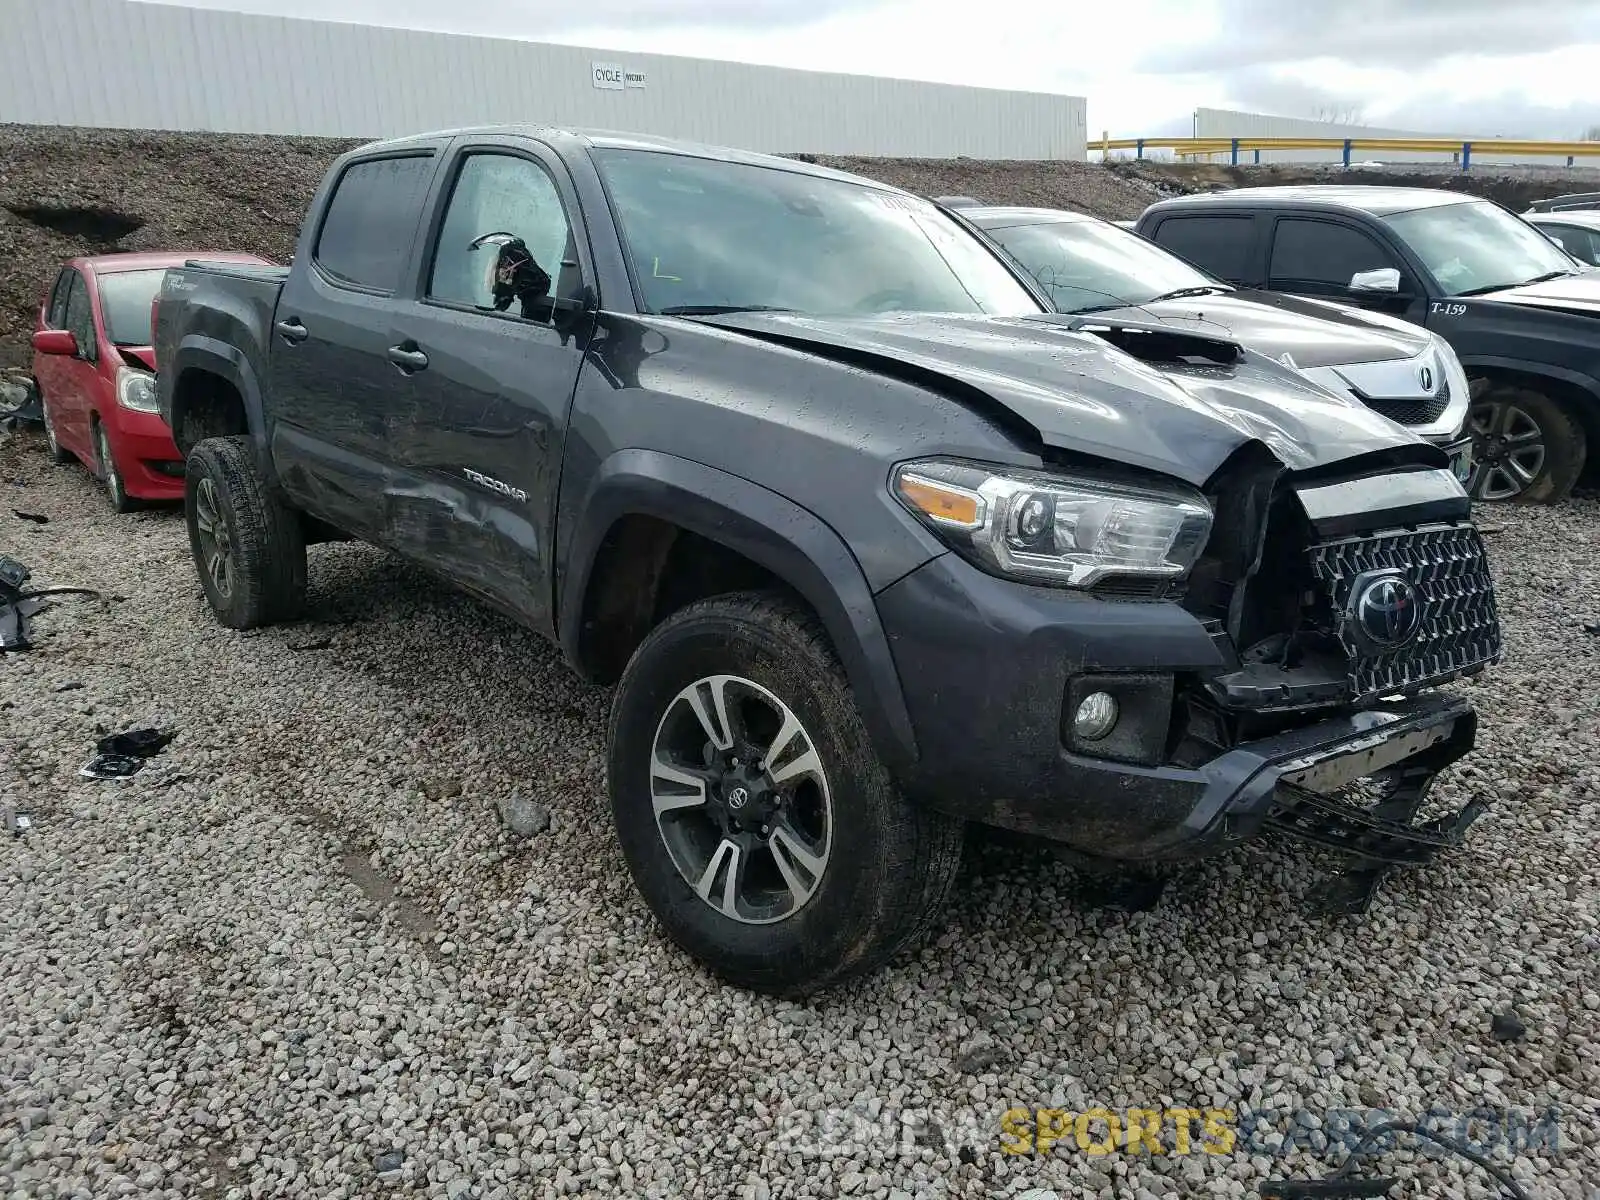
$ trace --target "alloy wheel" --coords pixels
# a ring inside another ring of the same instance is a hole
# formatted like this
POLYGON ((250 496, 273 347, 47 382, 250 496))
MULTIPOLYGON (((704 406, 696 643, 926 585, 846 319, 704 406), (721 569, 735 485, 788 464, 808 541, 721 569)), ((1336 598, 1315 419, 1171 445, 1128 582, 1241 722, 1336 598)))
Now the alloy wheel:
POLYGON ((1471 428, 1474 444, 1474 467, 1467 489, 1475 500, 1496 501, 1512 499, 1530 487, 1544 468, 1546 457, 1546 438, 1542 428, 1527 411, 1510 399, 1489 399, 1474 405, 1471 411, 1471 428))
POLYGON ((235 572, 232 538, 218 502, 214 484, 209 477, 203 477, 197 483, 194 496, 194 517, 201 552, 200 557, 205 571, 219 597, 225 600, 231 596, 235 572))
POLYGON ((769 924, 793 916, 816 894, 823 881, 831 849, 833 814, 829 783, 813 739, 795 713, 768 688, 737 675, 711 675, 684 687, 668 704, 655 732, 650 767, 650 788, 657 829, 677 871, 704 903, 728 918, 746 924, 769 924))
POLYGON ((127 504, 127 498, 124 485, 116 466, 104 425, 97 423, 95 427, 95 441, 96 455, 101 476, 114 509, 119 512, 123 511, 127 504))

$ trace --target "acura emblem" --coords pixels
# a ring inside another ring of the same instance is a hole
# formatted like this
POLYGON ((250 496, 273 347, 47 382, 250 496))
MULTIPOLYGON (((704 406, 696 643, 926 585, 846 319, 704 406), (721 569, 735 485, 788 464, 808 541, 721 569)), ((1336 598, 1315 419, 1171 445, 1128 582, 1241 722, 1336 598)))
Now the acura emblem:
POLYGON ((1421 365, 1418 370, 1418 379, 1424 393, 1433 394, 1435 382, 1432 368, 1427 365, 1421 365))
POLYGON ((1421 621, 1420 597, 1411 583, 1399 572, 1376 572, 1358 578, 1352 592, 1350 615, 1363 640, 1376 650, 1394 650, 1408 643, 1417 634, 1421 621))

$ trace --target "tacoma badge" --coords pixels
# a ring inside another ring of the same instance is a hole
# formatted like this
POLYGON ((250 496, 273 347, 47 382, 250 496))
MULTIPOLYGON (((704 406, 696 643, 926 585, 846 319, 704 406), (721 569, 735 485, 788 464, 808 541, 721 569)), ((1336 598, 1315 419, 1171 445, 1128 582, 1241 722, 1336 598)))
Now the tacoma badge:
POLYGON ((471 480, 480 485, 524 504, 528 500, 528 495, 523 489, 517 488, 504 482, 485 475, 470 468, 462 467, 464 474, 471 480))

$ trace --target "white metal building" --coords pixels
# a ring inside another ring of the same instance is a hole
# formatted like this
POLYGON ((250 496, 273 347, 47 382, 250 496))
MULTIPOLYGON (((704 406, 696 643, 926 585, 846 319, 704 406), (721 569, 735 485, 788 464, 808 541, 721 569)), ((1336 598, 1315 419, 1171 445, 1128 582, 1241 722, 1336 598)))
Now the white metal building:
POLYGON ((982 158, 1085 158, 1084 98, 786 69, 680 57, 620 53, 550 44, 248 14, 121 0, 0 0, 0 122, 375 138, 473 124, 524 122, 633 131, 776 152, 982 158))

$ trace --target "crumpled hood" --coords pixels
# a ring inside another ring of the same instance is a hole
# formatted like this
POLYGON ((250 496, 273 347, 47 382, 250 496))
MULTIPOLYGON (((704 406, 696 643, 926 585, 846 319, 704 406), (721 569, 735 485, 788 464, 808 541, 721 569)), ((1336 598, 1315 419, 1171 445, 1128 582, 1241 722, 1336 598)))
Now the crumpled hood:
POLYGON ((1536 283, 1516 286, 1462 299, 1468 303, 1478 300, 1600 313, 1600 271, 1586 272, 1536 283))
POLYGON ((1121 351, 1093 332, 1070 329, 1071 318, 1045 315, 1009 318, 955 315, 903 314, 857 317, 818 317, 770 313, 739 313, 696 319, 888 375, 978 393, 1032 427, 1043 444, 1159 472, 1198 485, 1205 483, 1236 449, 1252 440, 1261 442, 1292 471, 1300 471, 1383 450, 1409 447, 1422 463, 1446 466, 1443 454, 1367 408, 1316 387, 1293 370, 1255 353, 1230 366, 1153 365, 1121 351))
POLYGON ((132 364, 143 367, 153 372, 156 368, 156 361, 153 347, 145 346, 117 346, 117 351, 125 360, 129 360, 132 364))
POLYGON ((1375 319, 1360 309, 1281 294, 1256 291, 1237 291, 1151 303, 1096 315, 1134 321, 1155 319, 1179 329, 1234 339, 1251 350, 1281 360, 1286 353, 1299 368, 1330 367, 1411 358, 1428 348, 1432 338, 1419 327, 1375 319))

